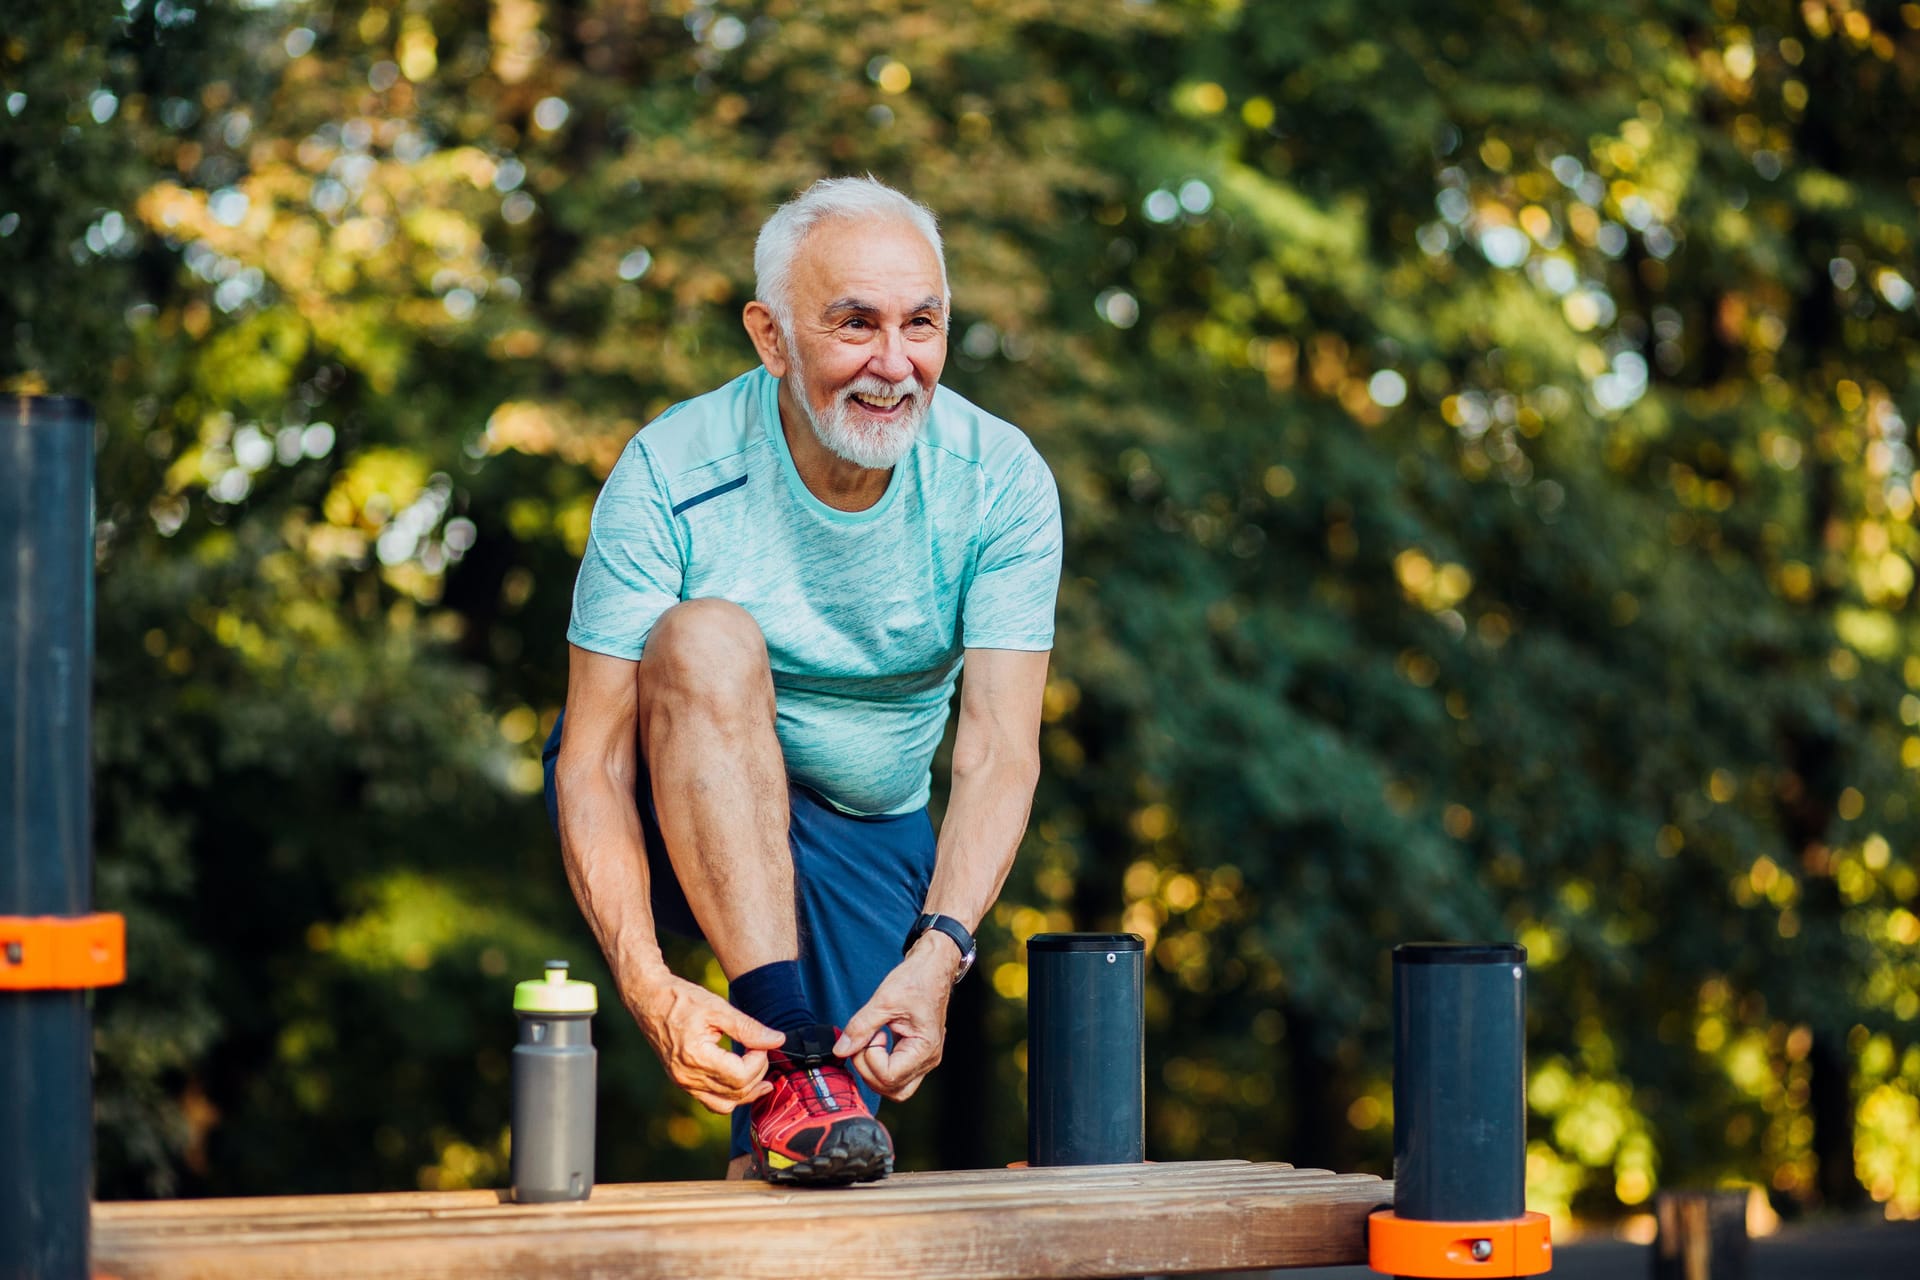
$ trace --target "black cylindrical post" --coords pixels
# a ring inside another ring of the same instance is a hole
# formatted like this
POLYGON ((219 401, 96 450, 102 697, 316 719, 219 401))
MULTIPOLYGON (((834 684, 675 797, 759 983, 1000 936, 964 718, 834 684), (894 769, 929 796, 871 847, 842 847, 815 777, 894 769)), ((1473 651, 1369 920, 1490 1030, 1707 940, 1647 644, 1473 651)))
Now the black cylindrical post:
POLYGON ((1552 1252, 1548 1219, 1525 1209, 1524 947, 1501 943, 1423 943, 1398 946, 1393 952, 1394 1050, 1393 1075, 1395 1174, 1393 1206, 1369 1217, 1369 1265, 1376 1271, 1401 1277, 1526 1276, 1551 1270, 1552 1252))
POLYGON ((1144 941, 1135 934, 1061 933, 1035 935, 1028 940, 1028 1159, 1031 1166, 1137 1163, 1144 1159, 1144 941))
POLYGON ((84 402, 65 398, 0 397, 0 736, 0 1023, 0 1280, 77 1280, 87 1274, 92 1154, 89 993, 4 980, 39 963, 39 932, 28 937, 29 922, 79 917, 91 899, 90 746, 89 723, 92 652, 92 412, 84 402))
POLYGON ((1524 1011, 1525 950, 1510 944, 1407 944, 1393 951, 1394 1029, 1395 1214, 1401 1218, 1423 1221, 1479 1221, 1517 1219, 1525 1212, 1524 1011))

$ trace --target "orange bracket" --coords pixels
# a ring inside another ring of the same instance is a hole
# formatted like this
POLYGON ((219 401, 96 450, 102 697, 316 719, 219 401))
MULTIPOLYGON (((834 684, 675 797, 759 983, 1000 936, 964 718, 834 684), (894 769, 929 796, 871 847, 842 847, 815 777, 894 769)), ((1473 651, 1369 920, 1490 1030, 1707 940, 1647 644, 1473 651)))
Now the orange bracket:
POLYGON ((0 916, 0 990, 84 989, 112 985, 125 981, 125 921, 119 913, 97 913, 80 916, 0 916))
POLYGON ((1552 1254, 1548 1216, 1530 1212, 1517 1219, 1479 1222, 1427 1222, 1400 1218, 1385 1208, 1369 1215, 1369 1265, 1374 1271, 1397 1276, 1449 1280, 1464 1277, 1512 1277, 1538 1275, 1551 1270, 1552 1254))

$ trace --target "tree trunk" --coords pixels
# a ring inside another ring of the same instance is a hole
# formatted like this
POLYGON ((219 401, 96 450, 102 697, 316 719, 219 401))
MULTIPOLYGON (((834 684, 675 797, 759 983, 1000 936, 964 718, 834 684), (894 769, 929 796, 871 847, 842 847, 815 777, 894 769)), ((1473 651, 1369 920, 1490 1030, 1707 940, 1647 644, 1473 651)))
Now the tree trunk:
POLYGON ((1812 1148, 1817 1162, 1816 1183, 1820 1204, 1830 1210, 1854 1210, 1864 1205, 1863 1189, 1854 1169, 1854 1111, 1850 1075, 1850 1065, 1845 1046, 1830 1032, 1815 1032, 1809 1054, 1811 1077, 1809 1084, 1809 1103, 1813 1124, 1812 1148))
POLYGON ((1651 1274, 1653 1280, 1744 1280, 1748 1273, 1748 1238, 1745 1219, 1748 1191, 1671 1191, 1658 1194, 1655 1205, 1658 1233, 1653 1251, 1651 1274))
POLYGON ((1284 1158, 1299 1167, 1336 1168, 1336 1118, 1343 1113, 1337 1104, 1332 1083, 1339 1078, 1338 1067, 1316 1048, 1316 1018, 1292 1008, 1287 1013, 1286 1041, 1289 1053, 1289 1091, 1291 1138, 1284 1158))
POLYGON ((948 1012, 947 1035, 941 1064, 936 1073, 941 1096, 934 1135, 938 1169, 981 1169, 990 1165, 990 1145, 994 1126, 990 1100, 993 1072, 985 1023, 987 975, 976 971, 954 989, 948 1012))

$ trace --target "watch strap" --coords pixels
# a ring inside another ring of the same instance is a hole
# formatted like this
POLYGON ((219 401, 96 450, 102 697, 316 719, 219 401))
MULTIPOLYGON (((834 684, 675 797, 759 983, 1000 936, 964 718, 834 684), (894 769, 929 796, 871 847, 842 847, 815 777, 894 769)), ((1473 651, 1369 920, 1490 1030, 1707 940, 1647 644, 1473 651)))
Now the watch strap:
POLYGON ((952 941, 961 953, 961 966, 953 981, 957 984, 970 971, 977 954, 977 944, 971 932, 955 918, 940 913, 925 913, 918 918, 903 946, 903 954, 910 950, 923 934, 930 930, 942 933, 952 941))

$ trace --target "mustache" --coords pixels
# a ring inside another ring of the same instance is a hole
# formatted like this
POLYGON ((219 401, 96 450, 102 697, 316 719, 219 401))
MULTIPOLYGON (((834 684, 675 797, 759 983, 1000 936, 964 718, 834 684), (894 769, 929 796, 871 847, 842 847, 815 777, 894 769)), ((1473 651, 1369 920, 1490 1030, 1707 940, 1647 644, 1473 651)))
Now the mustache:
POLYGON ((890 382, 871 375, 863 375, 843 390, 840 399, 848 399, 855 395, 864 395, 876 397, 896 396, 906 398, 917 395, 920 390, 918 383, 910 377, 896 382, 890 382))

